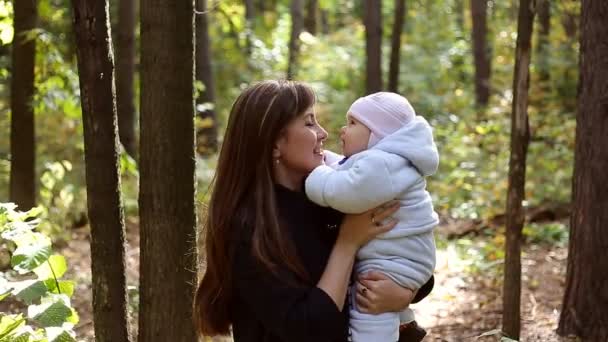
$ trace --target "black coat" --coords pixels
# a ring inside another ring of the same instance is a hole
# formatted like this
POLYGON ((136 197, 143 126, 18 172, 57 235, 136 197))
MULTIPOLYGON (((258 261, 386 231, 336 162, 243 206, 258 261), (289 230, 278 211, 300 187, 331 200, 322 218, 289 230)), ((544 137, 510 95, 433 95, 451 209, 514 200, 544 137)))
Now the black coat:
MULTIPOLYGON (((251 253, 251 230, 246 227, 237 227, 238 235, 233 262, 233 305, 231 309, 232 317, 233 337, 235 342, 346 342, 348 334, 348 306, 344 304, 344 310, 340 311, 329 296, 316 286, 324 270, 337 237, 338 229, 343 215, 331 209, 321 207, 308 200, 303 192, 295 192, 276 185, 276 195, 281 223, 288 229, 298 256, 310 278, 305 284, 290 271, 279 268, 274 274, 260 265, 251 253)), ((420 300, 432 290, 432 281, 419 291, 416 300, 420 300)))

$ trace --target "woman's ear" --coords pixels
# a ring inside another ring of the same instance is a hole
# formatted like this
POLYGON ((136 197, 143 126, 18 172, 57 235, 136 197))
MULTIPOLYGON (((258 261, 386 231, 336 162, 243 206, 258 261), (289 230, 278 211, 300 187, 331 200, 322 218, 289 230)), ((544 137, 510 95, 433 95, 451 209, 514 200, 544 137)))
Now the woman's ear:
POLYGON ((275 160, 280 158, 281 156, 281 151, 285 143, 285 137, 281 134, 275 143, 272 151, 272 158, 275 159, 275 160))

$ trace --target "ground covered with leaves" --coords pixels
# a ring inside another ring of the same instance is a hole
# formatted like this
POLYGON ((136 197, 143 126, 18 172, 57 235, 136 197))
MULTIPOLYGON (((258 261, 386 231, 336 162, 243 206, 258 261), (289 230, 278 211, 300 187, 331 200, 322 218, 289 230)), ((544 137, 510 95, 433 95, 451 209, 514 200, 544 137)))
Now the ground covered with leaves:
MULTIPOLYGON (((438 246, 435 288, 430 296, 414 307, 418 322, 430 332, 424 341, 461 341, 465 340, 500 341, 500 328, 502 300, 502 256, 488 241, 500 241, 500 234, 491 238, 491 232, 476 236, 445 240, 443 236, 448 229, 441 226, 438 230, 438 246)), ((522 262, 522 328, 521 341, 572 341, 572 339, 561 338, 555 333, 562 301, 567 258, 567 247, 562 243, 527 242, 523 249, 522 262)), ((93 341, 93 327, 91 292, 89 230, 85 227, 73 230, 71 242, 61 250, 69 262, 69 276, 78 282, 73 304, 77 309, 81 318, 76 330, 82 339, 93 341)), ((127 221, 127 272, 132 330, 135 337, 137 327, 136 312, 138 272, 139 244, 137 222, 127 221)))

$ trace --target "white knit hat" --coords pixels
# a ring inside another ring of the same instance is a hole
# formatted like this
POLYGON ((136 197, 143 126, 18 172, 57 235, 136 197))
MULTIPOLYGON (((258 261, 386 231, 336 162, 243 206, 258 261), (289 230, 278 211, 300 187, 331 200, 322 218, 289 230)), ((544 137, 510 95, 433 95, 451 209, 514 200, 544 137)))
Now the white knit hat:
POLYGON ((350 106, 349 114, 369 128, 371 132, 368 148, 373 146, 384 137, 393 133, 410 122, 416 115, 415 111, 406 98, 398 94, 390 92, 378 92, 358 99, 350 106))

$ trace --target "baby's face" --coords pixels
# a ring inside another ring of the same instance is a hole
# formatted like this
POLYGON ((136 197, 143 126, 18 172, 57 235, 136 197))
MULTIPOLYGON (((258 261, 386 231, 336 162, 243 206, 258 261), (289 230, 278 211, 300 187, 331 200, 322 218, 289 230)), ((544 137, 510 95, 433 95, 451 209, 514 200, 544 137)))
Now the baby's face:
POLYGON ((347 122, 345 126, 341 128, 340 135, 343 156, 349 157, 359 152, 366 150, 369 142, 371 131, 363 124, 348 113, 346 119, 347 122))

